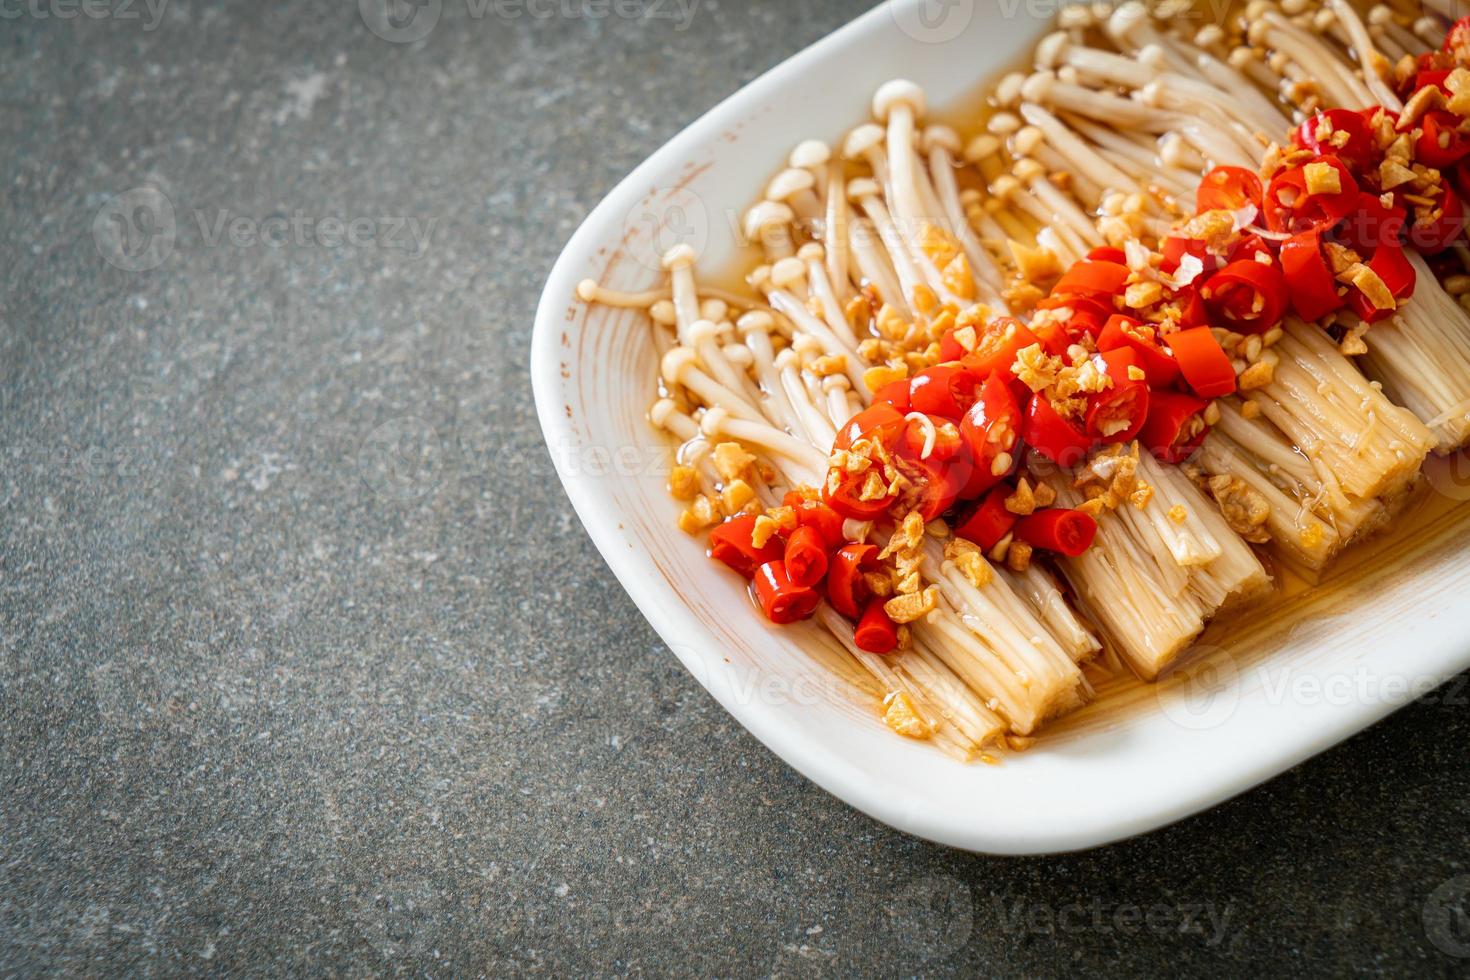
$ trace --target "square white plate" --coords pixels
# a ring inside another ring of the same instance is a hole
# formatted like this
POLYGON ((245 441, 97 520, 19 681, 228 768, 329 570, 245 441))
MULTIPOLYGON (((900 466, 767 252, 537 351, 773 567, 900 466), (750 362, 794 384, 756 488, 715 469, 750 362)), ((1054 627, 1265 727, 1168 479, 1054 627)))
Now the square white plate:
MULTIPOLYGON (((601 553, 639 608, 688 669, 749 731, 801 773, 850 804, 897 829, 958 847, 992 853, 1043 853, 1091 847, 1150 830, 1227 799, 1368 726, 1405 702, 1470 665, 1470 565, 1463 548, 1470 522, 1462 506, 1428 533, 1402 536, 1343 574, 1327 595, 1296 600, 1289 619, 1214 629, 1205 640, 1226 648, 1164 686, 1123 691, 1000 766, 962 765, 928 745, 900 739, 803 649, 817 630, 770 628, 752 611, 742 583, 706 558, 702 547, 675 529, 676 508, 665 489, 670 447, 646 421, 658 370, 649 327, 641 315, 576 303, 575 284, 589 276, 614 287, 643 290, 661 282, 656 256, 680 239, 699 249, 703 274, 726 269, 737 253, 735 221, 797 142, 813 137, 833 141, 867 117, 871 94, 885 80, 905 76, 926 87, 932 107, 953 106, 1019 60, 1046 25, 1022 5, 960 0, 902 0, 881 6, 746 86, 655 153, 597 207, 560 255, 540 303, 532 344, 532 374, 540 422, 569 497, 601 553)), ((1437 463, 1429 481, 1446 496, 1470 500, 1469 482, 1437 463)))

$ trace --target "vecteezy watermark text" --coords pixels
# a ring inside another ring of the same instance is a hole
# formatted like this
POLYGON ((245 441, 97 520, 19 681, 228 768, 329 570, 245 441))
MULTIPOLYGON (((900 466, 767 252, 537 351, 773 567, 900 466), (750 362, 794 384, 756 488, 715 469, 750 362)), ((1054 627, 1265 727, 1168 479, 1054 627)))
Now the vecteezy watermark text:
POLYGON ((23 18, 70 21, 80 18, 86 20, 143 21, 142 30, 149 31, 156 29, 165 14, 169 0, 0 0, 0 20, 18 20, 23 18))
MULTIPOLYGON (((469 20, 478 21, 489 18, 504 22, 523 20, 545 21, 600 20, 609 19, 673 22, 676 33, 688 30, 703 0, 462 0, 469 20)), ((449 0, 358 0, 359 13, 365 25, 377 36, 392 43, 411 43, 427 37, 437 25, 449 0)))
MULTIPOLYGON (((411 258, 421 258, 428 249, 439 220, 434 217, 364 215, 349 217, 333 215, 311 215, 300 209, 261 217, 245 215, 227 209, 196 209, 188 211, 204 247, 265 248, 383 249, 403 252, 411 258)), ((92 228, 94 241, 101 256, 110 264, 125 271, 140 272, 160 267, 171 255, 181 232, 187 225, 167 195, 155 186, 144 185, 113 196, 96 213, 92 228)))
POLYGON ((233 247, 244 248, 259 246, 281 248, 288 246, 334 248, 383 248, 401 250, 416 258, 422 256, 428 245, 438 220, 399 216, 342 218, 334 216, 313 217, 298 209, 287 215, 273 215, 261 220, 222 209, 211 214, 197 209, 193 215, 204 243, 211 248, 225 242, 233 247))
POLYGON ((1231 903, 1221 906, 1209 901, 1177 903, 1158 902, 1146 905, 1126 902, 1110 903, 1097 896, 1057 906, 1019 901, 1007 902, 1002 896, 991 896, 991 908, 994 919, 1004 931, 1014 934, 1067 935, 1090 933, 1131 936, 1140 934, 1200 936, 1211 947, 1219 945, 1226 936, 1233 911, 1231 903))

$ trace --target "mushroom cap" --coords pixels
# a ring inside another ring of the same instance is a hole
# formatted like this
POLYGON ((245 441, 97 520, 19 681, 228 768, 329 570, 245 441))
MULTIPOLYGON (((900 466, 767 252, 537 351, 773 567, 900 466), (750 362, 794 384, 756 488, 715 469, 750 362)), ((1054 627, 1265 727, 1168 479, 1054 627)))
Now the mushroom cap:
POLYGON ((987 126, 989 132, 1000 135, 1009 135, 1020 129, 1022 125, 1021 119, 1012 112, 998 112, 989 119, 987 126))
POLYGON ((995 180, 991 188, 992 196, 997 199, 1006 200, 1020 189, 1020 183, 1017 178, 1006 173, 995 180))
POLYGON ((724 320, 728 314, 729 306, 724 300, 714 298, 704 299, 700 306, 700 314, 702 318, 717 322, 724 320))
POLYGON ((1048 101, 1051 89, 1056 80, 1054 73, 1049 71, 1041 71, 1033 74, 1025 80, 1022 90, 1022 96, 1025 101, 1045 104, 1048 101))
POLYGON ((693 247, 687 243, 681 243, 669 249, 662 257, 661 264, 664 270, 669 271, 686 268, 693 266, 697 260, 697 253, 693 247))
POLYGON ((772 285, 779 289, 784 289, 804 282, 806 278, 806 264, 799 258, 793 256, 779 260, 771 267, 770 278, 772 285))
POLYGON ((878 197, 881 193, 881 189, 877 181, 870 178, 859 178, 849 182, 846 189, 849 200, 858 201, 868 197, 878 197))
POLYGON ((1058 26, 1064 29, 1086 29, 1094 26, 1096 20, 1088 6, 1080 4, 1072 5, 1063 5, 1058 16, 1058 26))
POLYGON ((1196 46, 1203 48, 1211 48, 1222 43, 1227 38, 1223 28, 1216 24, 1208 24, 1200 28, 1193 39, 1196 46))
POLYGON ((697 361, 697 355, 692 349, 682 346, 674 346, 663 356, 661 363, 661 374, 665 381, 671 384, 679 383, 681 378, 697 361))
POLYGON ((1251 21, 1257 21, 1261 19, 1263 15, 1272 9, 1273 5, 1266 0, 1253 0, 1247 5, 1245 14, 1246 18, 1251 21))
POLYGON ((729 415, 726 409, 716 406, 707 408, 700 421, 701 431, 707 436, 715 437, 719 435, 728 421, 729 415))
POLYGON ((822 381, 823 390, 829 392, 838 388, 850 390, 852 386, 850 381, 845 374, 838 373, 826 376, 822 381))
POLYGON ((798 370, 801 368, 801 357, 793 347, 787 347, 778 353, 774 359, 774 363, 777 369, 783 371, 788 368, 792 368, 798 370))
POLYGON ((814 261, 821 262, 825 256, 825 250, 821 244, 814 242, 810 242, 803 245, 798 249, 797 254, 798 259, 808 262, 814 261))
POLYGON ((650 408, 649 419, 656 428, 665 429, 672 416, 678 412, 677 406, 672 399, 664 398, 659 400, 650 408))
POLYGON ((576 294, 578 298, 584 302, 590 303, 595 302, 600 292, 600 286, 594 279, 588 278, 579 282, 576 288, 576 294))
POLYGON ((794 219, 794 212, 785 203, 767 200, 758 203, 745 214, 743 229, 748 239, 757 240, 763 237, 765 232, 771 228, 789 225, 794 219))
POLYGON ((738 343, 731 343, 722 348, 724 355, 728 361, 734 365, 743 368, 751 366, 754 360, 754 354, 748 347, 738 343))
POLYGON ((905 79, 896 79, 883 84, 874 95, 872 107, 874 116, 880 123, 886 123, 893 109, 900 106, 908 106, 916 119, 925 115, 927 107, 927 100, 923 89, 915 82, 905 79))
POLYGON ((1018 180, 1025 183, 1029 183, 1038 178, 1043 178, 1047 172, 1044 165, 1033 159, 1021 159, 1014 165, 1013 174, 1018 180))
POLYGON ((831 149, 825 142, 818 140, 808 140, 798 144, 792 151, 788 161, 791 167, 806 168, 811 168, 823 166, 831 160, 831 149))
POLYGON ((793 339, 791 349, 802 355, 809 355, 820 356, 825 353, 825 348, 820 340, 808 333, 799 333, 793 339))
POLYGON ((1134 97, 1146 105, 1159 107, 1164 104, 1165 97, 1164 86, 1159 79, 1148 83, 1134 93, 1134 97))
POLYGON ((745 314, 738 319, 736 324, 738 329, 743 333, 748 333, 758 331, 767 333, 774 328, 774 319, 771 314, 763 310, 755 310, 745 314))
POLYGON ((843 155, 849 159, 855 159, 862 156, 882 142, 886 134, 882 126, 871 123, 858 126, 850 132, 844 141, 843 148, 843 155))
POLYGON ((941 125, 928 126, 923 132, 921 145, 924 152, 929 154, 936 148, 942 148, 952 155, 957 155, 961 152, 962 144, 958 133, 950 127, 941 125))
POLYGON ((660 300, 650 307, 650 315, 655 322, 667 326, 671 326, 677 323, 677 313, 675 305, 672 300, 660 300))
POLYGON ((1369 23, 1375 26, 1383 26, 1388 23, 1392 22, 1394 18, 1392 9, 1383 3, 1379 3, 1370 9, 1368 17, 1369 23))
POLYGON ((1043 39, 1037 46, 1035 54, 1036 63, 1041 67, 1049 69, 1057 68, 1065 56, 1072 43, 1070 35, 1065 31, 1056 31, 1043 39))
POLYGON ((746 283, 757 290, 763 291, 769 287, 771 275, 771 266, 763 264, 755 267, 746 275, 746 283))
POLYGON ((708 319, 701 319, 694 322, 689 329, 688 336, 691 343, 697 345, 717 339, 719 329, 715 322, 708 319))
POLYGON ((1142 23, 1148 20, 1149 14, 1144 4, 1131 0, 1118 8, 1107 21, 1106 30, 1110 37, 1120 41, 1126 41, 1142 23))
POLYGON ((1149 43, 1141 48, 1136 55, 1136 60, 1147 67, 1157 70, 1164 70, 1167 66, 1167 55, 1163 45, 1156 43, 1149 43))
POLYGON ((810 191, 815 185, 815 178, 811 171, 797 168, 789 168, 779 173, 770 183, 766 191, 766 199, 774 201, 785 201, 803 191, 810 191))
POLYGON ((967 144, 964 151, 965 159, 971 163, 977 163, 988 158, 998 152, 1002 146, 1001 140, 993 134, 979 134, 967 144))
POLYGON ((1030 156, 1040 146, 1045 143, 1044 133, 1039 127, 1027 125, 1020 130, 1013 136, 1012 145, 1016 154, 1023 157, 1030 156))
POLYGON ((1011 109, 1015 108, 1020 102, 1022 89, 1026 78, 1026 73, 1017 71, 1006 74, 996 85, 994 93, 994 98, 997 105, 1002 108, 1011 109))

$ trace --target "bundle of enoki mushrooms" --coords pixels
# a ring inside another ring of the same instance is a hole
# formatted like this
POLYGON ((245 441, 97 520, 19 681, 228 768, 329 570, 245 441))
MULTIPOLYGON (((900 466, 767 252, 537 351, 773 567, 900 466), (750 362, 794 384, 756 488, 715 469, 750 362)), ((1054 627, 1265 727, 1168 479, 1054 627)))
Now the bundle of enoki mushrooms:
MULTIPOLYGON (((880 388, 938 363, 941 337, 1011 315, 1038 328, 1059 313, 1042 302, 1062 271, 1102 246, 1122 250, 1132 271, 1129 307, 1149 305, 1163 241, 1189 221, 1202 175, 1223 164, 1258 171, 1293 127, 1329 106, 1404 108, 1391 83, 1395 63, 1437 48, 1448 23, 1385 5, 1259 1, 1208 27, 1165 6, 1071 5, 1035 52, 1035 70, 1001 79, 980 133, 965 143, 952 128, 927 124, 924 92, 909 82, 888 83, 874 97, 873 118, 833 146, 812 140, 797 147, 742 224, 762 257, 740 294, 700 286, 689 247, 666 254, 667 284, 634 295, 583 282, 583 301, 647 310, 662 359, 663 387, 649 417, 680 444, 670 482, 684 530, 697 535, 734 515, 756 514, 778 528, 792 522, 788 494, 822 486, 837 434, 880 388)), ((984 553, 938 519, 846 521, 844 537, 880 547, 890 573, 870 583, 900 625, 899 651, 877 656, 857 646, 851 621, 823 603, 813 617, 837 642, 816 644, 837 669, 871 678, 889 727, 968 759, 997 746, 1023 747, 1044 722, 1087 701, 1097 675, 1126 667, 1147 680, 1170 668, 1220 610, 1259 596, 1271 583, 1261 555, 1315 576, 1347 545, 1386 523, 1415 482, 1427 452, 1459 449, 1470 436, 1470 252, 1456 245, 1464 284, 1416 256, 1417 285, 1389 319, 1370 325, 1343 311, 1315 323, 1288 316, 1264 334, 1215 330, 1237 373, 1237 393, 1211 402, 1196 423, 1209 431, 1182 466, 1159 461, 1135 443, 1108 446, 1066 470, 1034 455, 1002 462, 1024 474, 1006 508, 1021 514, 1044 505, 1085 508, 1098 520, 1093 546, 1075 557, 1043 557, 1009 536, 984 553)))

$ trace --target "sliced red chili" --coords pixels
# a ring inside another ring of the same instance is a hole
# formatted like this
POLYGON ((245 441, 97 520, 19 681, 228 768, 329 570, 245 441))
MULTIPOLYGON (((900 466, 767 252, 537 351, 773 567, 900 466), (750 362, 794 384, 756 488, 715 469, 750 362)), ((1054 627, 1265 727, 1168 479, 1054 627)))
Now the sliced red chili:
POLYGON ((909 402, 910 382, 906 379, 888 383, 876 390, 873 394, 873 400, 874 404, 882 403, 891 405, 902 414, 906 414, 909 410, 909 402))
POLYGON ((1412 79, 1412 91, 1416 92, 1428 86, 1434 86, 1440 88, 1447 97, 1451 95, 1446 84, 1448 77, 1452 71, 1448 69, 1419 70, 1412 79))
POLYGON ((1073 265, 1062 277, 1051 291, 1053 296, 1079 295, 1084 296, 1115 296, 1124 290, 1131 272, 1123 262, 1087 260, 1073 265))
POLYGON ((878 402, 856 414, 838 430, 833 444, 836 449, 849 449, 856 443, 865 439, 878 441, 887 448, 891 448, 905 427, 905 414, 886 402, 878 402))
POLYGON ((1452 54, 1460 65, 1470 64, 1470 16, 1459 18, 1451 27, 1447 33, 1441 50, 1452 54))
POLYGON ((1415 143, 1415 160, 1433 169, 1442 170, 1451 168, 1470 155, 1470 141, 1459 130, 1460 118, 1450 111, 1434 110, 1425 114, 1419 123, 1420 134, 1415 143))
POLYGON ((898 637, 897 626, 885 611, 885 600, 876 597, 869 602, 863 612, 854 632, 854 643, 858 648, 867 652, 881 655, 892 652, 898 645, 898 637))
MULTIPOLYGON (((1068 324, 1054 321, 1048 321, 1041 324, 1032 323, 1032 331, 1048 354, 1063 357, 1073 342, 1073 334, 1070 326, 1071 322, 1079 322, 1075 316, 1068 324)), ((1086 329, 1080 322, 1078 326, 1079 333, 1086 329)))
POLYGON ((1096 519, 1081 511, 1061 508, 1049 508, 1034 513, 1021 519, 1015 527, 1015 537, 1034 547, 1072 557, 1076 557, 1084 553, 1091 547, 1097 531, 1096 519))
POLYGON ((1236 389, 1236 376, 1231 362, 1209 327, 1200 327, 1176 332, 1167 336, 1165 340, 1180 366, 1181 372, 1191 388, 1202 398, 1216 398, 1233 393, 1236 389))
POLYGON ((1338 158, 1328 155, 1305 166, 1325 164, 1337 171, 1340 190, 1335 193, 1308 193, 1304 167, 1286 171, 1274 177, 1266 191, 1263 208, 1268 227, 1273 231, 1293 234, 1334 225, 1353 210, 1357 201, 1359 188, 1350 171, 1338 158))
POLYGON ((1126 256, 1123 249, 1111 246, 1102 246, 1094 249, 1086 255, 1086 259, 1093 261, 1103 261, 1117 263, 1126 263, 1126 256))
POLYGON ((1240 333, 1261 333, 1277 325, 1285 312, 1288 300, 1286 281, 1274 260, 1269 264, 1250 259, 1230 263, 1211 277, 1200 291, 1214 323, 1240 333))
POLYGON ((816 586, 826 574, 828 566, 827 545, 821 533, 815 527, 801 526, 791 533, 787 540, 783 558, 788 575, 792 582, 799 586, 816 586))
POLYGON ((973 469, 960 495, 968 499, 975 498, 1005 477, 1013 467, 1018 456, 1017 447, 1021 426, 1019 405, 1000 373, 992 372, 982 385, 980 396, 960 424, 960 435, 968 449, 968 457, 973 469), (996 473, 997 461, 1003 453, 1011 456, 1012 466, 1001 467, 1001 473, 996 473))
POLYGON ((982 377, 963 365, 958 363, 938 365, 922 371, 910 380, 910 410, 950 419, 958 420, 974 402, 982 377))
POLYGON ((751 577, 760 565, 780 558, 783 553, 783 542, 779 536, 774 536, 763 546, 758 548, 753 543, 753 530, 757 517, 753 515, 743 515, 734 518, 713 529, 710 534, 709 557, 720 561, 747 578, 751 577))
POLYGON ((1151 394, 1148 418, 1138 436, 1140 442, 1160 460, 1172 464, 1183 463, 1197 448, 1209 431, 1200 417, 1209 404, 1206 400, 1180 392, 1155 390, 1151 394))
POLYGON ((1345 301, 1338 293, 1336 281, 1323 254, 1322 237, 1320 231, 1310 231, 1291 237, 1281 245, 1280 259, 1292 306, 1298 316, 1305 320, 1316 321, 1341 308, 1345 301))
POLYGON ((1274 251, 1259 235, 1248 233, 1241 236, 1239 240, 1228 253, 1226 265, 1240 261, 1248 260, 1259 262, 1274 260, 1274 251))
POLYGON ((1208 324, 1208 310, 1200 294, 1200 286, 1190 286, 1175 290, 1173 303, 1179 310, 1178 326, 1186 328, 1208 324))
POLYGON ((851 474, 834 469, 829 471, 829 479, 823 484, 822 493, 824 502, 843 517, 860 521, 874 520, 884 514, 896 498, 896 494, 870 500, 862 500, 862 492, 867 477, 867 473, 851 474), (836 488, 832 486, 831 473, 838 473, 836 488))
POLYGON ((1353 168, 1362 168, 1374 155, 1374 140, 1367 121, 1361 112, 1347 109, 1330 109, 1306 120, 1292 135, 1295 145, 1321 155, 1335 155, 1353 168))
POLYGON ((876 570, 879 565, 879 548, 869 544, 856 543, 843 546, 832 557, 829 563, 827 586, 827 599, 836 611, 849 618, 856 618, 860 613, 862 603, 868 595, 868 589, 862 577, 863 573, 876 570))
POLYGON ((1085 420, 1087 434, 1094 439, 1112 442, 1126 442, 1134 438, 1145 422, 1148 412, 1150 391, 1143 378, 1133 378, 1129 369, 1142 373, 1136 353, 1128 346, 1096 354, 1099 369, 1113 382, 1108 388, 1089 397, 1085 420))
POLYGON ((1376 249, 1366 264, 1383 282, 1396 301, 1394 306, 1380 307, 1364 293, 1355 287, 1349 289, 1346 299, 1347 304, 1364 322, 1371 323, 1385 319, 1397 309, 1397 302, 1412 295, 1416 281, 1416 273, 1401 245, 1385 243, 1376 249))
POLYGON ((1331 233, 1330 238, 1361 253, 1369 253, 1381 244, 1398 245, 1401 241, 1401 233, 1406 220, 1406 213, 1402 207, 1385 207, 1378 195, 1364 192, 1359 194, 1355 207, 1331 233))
POLYGON ((1466 215, 1461 197, 1446 184, 1441 184, 1441 193, 1428 220, 1416 219, 1408 228, 1408 238, 1415 248, 1427 255, 1435 255, 1447 249, 1460 238, 1465 226, 1466 215))
POLYGON ((994 371, 1001 371, 1008 380, 1015 376, 1012 370, 1018 352, 1040 341, 1025 325, 1010 317, 1000 317, 988 324, 978 335, 976 349, 961 360, 980 378, 986 378, 994 371))
POLYGON ((992 489, 983 501, 975 505, 956 522, 953 532, 958 536, 972 542, 987 552, 994 548, 1016 524, 1018 517, 1006 508, 1005 501, 1014 491, 1007 485, 1001 485, 992 489))
POLYGON ((1164 240, 1161 250, 1162 261, 1159 269, 1170 276, 1177 272, 1185 255, 1191 255, 1200 260, 1203 270, 1207 272, 1213 271, 1218 265, 1217 257, 1211 253, 1206 242, 1196 239, 1189 239, 1178 236, 1170 236, 1164 240))
POLYGON ((1205 175, 1197 191, 1197 214, 1215 210, 1238 211, 1248 206, 1260 208, 1262 204, 1263 186, 1260 178, 1256 173, 1240 167, 1219 166, 1205 175))
POLYGON ((1098 349, 1104 352, 1121 349, 1131 349, 1137 356, 1139 365, 1145 373, 1148 384, 1155 388, 1164 387, 1172 383, 1178 375, 1178 365, 1172 355, 1160 345, 1155 328, 1123 315, 1115 315, 1108 322, 1097 341, 1098 349))
POLYGON ((816 528, 828 549, 836 548, 846 540, 843 529, 845 518, 820 501, 807 498, 793 491, 787 494, 783 500, 783 505, 792 507, 796 515, 799 526, 816 528))
POLYGON ((965 450, 965 444, 956 425, 949 420, 935 417, 927 417, 927 424, 915 419, 909 419, 897 447, 898 454, 907 458, 916 459, 926 458, 937 461, 947 461, 955 459, 965 450), (931 427, 933 434, 932 444, 930 440, 931 427), (924 451, 929 448, 927 456, 924 451))
POLYGON ((945 460, 900 458, 895 462, 900 471, 911 483, 912 507, 918 510, 926 522, 937 518, 954 505, 970 476, 971 470, 968 459, 945 460))
POLYGON ((1092 439, 1060 414, 1043 394, 1035 394, 1029 403, 1024 433, 1024 441, 1047 458, 1063 466, 1072 466, 1079 462, 1092 447, 1092 439))
POLYGON ((755 593, 768 619, 774 623, 784 625, 805 619, 812 615, 821 599, 820 593, 809 586, 802 586, 792 581, 784 561, 776 560, 762 565, 757 569, 754 578, 755 593))

